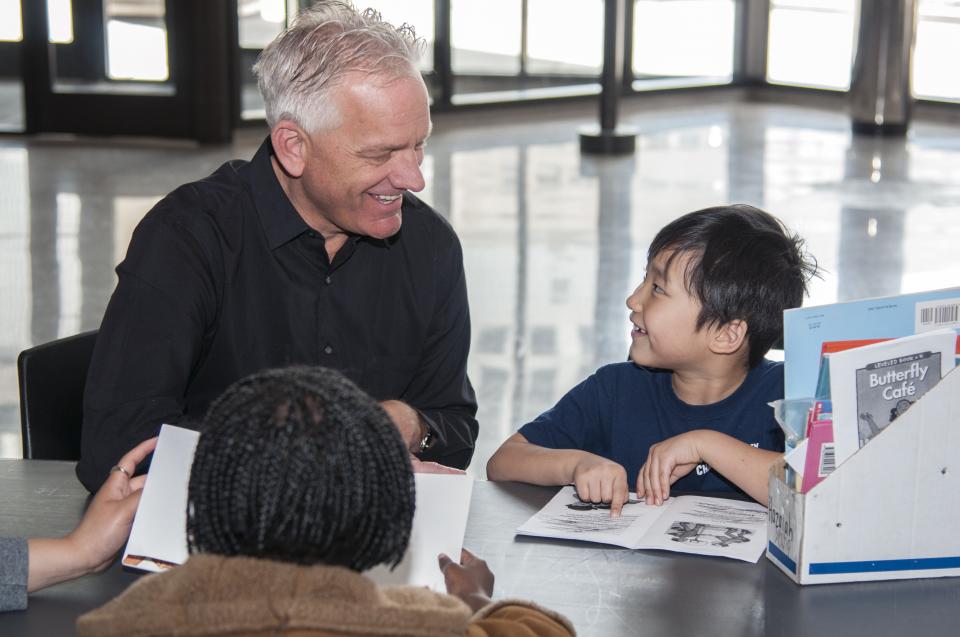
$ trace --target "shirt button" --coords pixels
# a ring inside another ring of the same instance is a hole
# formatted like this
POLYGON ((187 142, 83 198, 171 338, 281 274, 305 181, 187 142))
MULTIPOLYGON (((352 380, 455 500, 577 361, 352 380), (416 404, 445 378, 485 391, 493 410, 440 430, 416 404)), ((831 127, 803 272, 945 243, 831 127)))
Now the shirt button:
POLYGON ((331 346, 328 345, 324 348, 324 352, 329 355, 333 353, 333 349, 331 346))
POLYGON ((332 282, 332 278, 331 276, 327 276, 325 279, 325 283, 329 286, 332 282))

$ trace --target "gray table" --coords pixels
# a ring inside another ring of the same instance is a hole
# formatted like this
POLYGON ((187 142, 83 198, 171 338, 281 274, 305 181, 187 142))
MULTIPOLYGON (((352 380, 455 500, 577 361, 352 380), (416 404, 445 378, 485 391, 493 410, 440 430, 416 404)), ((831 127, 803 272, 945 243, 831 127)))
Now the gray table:
MULTIPOLYGON (((873 637, 888 635, 950 635, 960 633, 960 578, 798 587, 764 558, 757 564, 655 551, 633 551, 582 543, 514 537, 513 530, 548 501, 555 489, 508 483, 477 482, 474 488, 465 546, 486 559, 496 576, 495 596, 528 598, 568 615, 581 635, 716 635, 863 635, 873 637)), ((74 476, 72 463, 41 461, 0 460, 0 535, 54 535, 68 532, 80 517, 87 495, 74 476)), ((0 636, 72 635, 75 617, 115 596, 138 577, 114 564, 109 570, 35 593, 26 612, 0 613, 0 636)))

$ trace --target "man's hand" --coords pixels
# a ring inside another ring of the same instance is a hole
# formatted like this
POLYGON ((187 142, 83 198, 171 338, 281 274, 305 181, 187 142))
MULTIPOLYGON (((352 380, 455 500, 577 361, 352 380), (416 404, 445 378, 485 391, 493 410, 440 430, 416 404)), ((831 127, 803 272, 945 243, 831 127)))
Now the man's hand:
POLYGON ((585 502, 602 503, 610 503, 611 517, 618 517, 624 504, 629 497, 626 472, 622 465, 602 457, 592 454, 586 453, 576 464, 573 471, 573 482, 579 498, 585 502))
POLYGON ((444 576, 448 593, 461 599, 475 612, 489 603, 493 590, 494 576, 484 561, 465 549, 461 549, 460 564, 454 563, 451 558, 443 554, 439 555, 439 567, 444 576))
POLYGON ((411 453, 410 457, 413 473, 419 473, 450 474, 463 475, 467 472, 463 470, 447 466, 431 461, 422 461, 411 453))
POLYGON ((674 436, 651 446, 646 460, 639 472, 636 489, 638 497, 645 499, 646 503, 659 506, 669 497, 670 487, 677 480, 692 471, 702 460, 698 445, 698 431, 696 430, 674 436))
POLYGON ((419 414, 407 404, 398 400, 387 400, 379 403, 381 407, 391 419, 399 431, 408 450, 412 453, 419 452, 420 443, 426 432, 420 420, 419 414))

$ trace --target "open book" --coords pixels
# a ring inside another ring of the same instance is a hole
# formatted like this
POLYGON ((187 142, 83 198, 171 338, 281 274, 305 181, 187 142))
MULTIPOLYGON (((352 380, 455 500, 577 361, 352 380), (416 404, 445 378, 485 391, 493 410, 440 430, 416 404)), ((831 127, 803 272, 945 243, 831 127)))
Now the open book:
POLYGON ((614 545, 632 549, 657 549, 688 553, 727 557, 756 563, 766 548, 767 509, 757 503, 711 497, 687 495, 669 498, 661 507, 648 505, 631 494, 631 500, 623 508, 620 518, 612 518, 608 506, 581 502, 572 486, 565 486, 539 512, 517 529, 517 534, 552 538, 580 540, 614 545))
MULTIPOLYGON (((134 569, 159 572, 182 564, 188 557, 186 534, 187 493, 192 462, 200 434, 194 431, 165 424, 161 429, 160 436, 122 561, 123 565, 134 569)), ((465 532, 474 480, 465 475, 419 473, 414 476, 416 484, 416 506, 409 545, 402 561, 393 571, 379 565, 365 574, 381 585, 412 585, 427 586, 439 592, 445 592, 444 578, 437 565, 437 554, 444 552, 455 560, 459 558, 465 532)))

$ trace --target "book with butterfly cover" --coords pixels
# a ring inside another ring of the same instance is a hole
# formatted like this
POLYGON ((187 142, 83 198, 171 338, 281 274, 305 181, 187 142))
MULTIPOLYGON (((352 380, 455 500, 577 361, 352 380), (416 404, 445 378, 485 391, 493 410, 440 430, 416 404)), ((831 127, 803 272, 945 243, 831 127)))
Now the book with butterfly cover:
POLYGON ((954 367, 956 335, 952 329, 942 329, 826 355, 829 372, 836 460, 838 465, 866 444, 908 409, 954 367))

